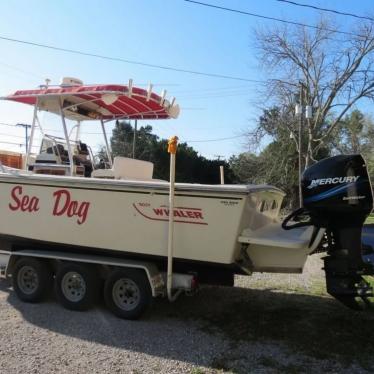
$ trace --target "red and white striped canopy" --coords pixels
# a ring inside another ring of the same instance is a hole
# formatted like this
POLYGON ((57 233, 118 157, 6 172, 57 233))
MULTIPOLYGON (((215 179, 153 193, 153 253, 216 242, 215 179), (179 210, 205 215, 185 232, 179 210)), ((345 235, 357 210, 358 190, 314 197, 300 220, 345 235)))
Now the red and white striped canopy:
POLYGON ((150 120, 176 118, 178 117, 180 110, 178 105, 165 99, 164 95, 160 96, 148 90, 124 85, 76 85, 72 86, 67 86, 49 87, 33 90, 20 90, 11 95, 5 97, 2 99, 14 101, 37 106, 41 110, 59 114, 62 106, 65 117, 74 120, 103 120, 126 119, 145 119, 150 120))

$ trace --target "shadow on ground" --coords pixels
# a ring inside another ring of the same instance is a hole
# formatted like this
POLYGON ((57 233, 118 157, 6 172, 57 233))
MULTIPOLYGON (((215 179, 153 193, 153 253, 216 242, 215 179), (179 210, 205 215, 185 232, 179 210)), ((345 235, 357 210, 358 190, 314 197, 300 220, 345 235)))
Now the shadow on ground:
MULTIPOLYGON (((128 321, 120 320, 113 316, 102 307, 88 312, 72 312, 63 309, 52 300, 41 304, 25 304, 18 300, 11 288, 6 286, 6 282, 0 282, 0 290, 9 293, 8 302, 21 313, 25 320, 37 326, 62 334, 119 348, 127 349, 176 360, 189 361, 197 365, 207 364, 197 355, 191 360, 190 349, 201 350, 202 357, 206 348, 199 346, 202 334, 225 340, 232 347, 247 343, 266 342, 281 343, 292 351, 305 354, 316 359, 334 359, 346 366, 356 361, 365 368, 370 368, 374 352, 373 336, 374 326, 374 312, 356 312, 349 310, 331 298, 281 292, 270 289, 258 289, 211 287, 203 288, 195 297, 183 297, 171 304, 164 300, 156 301, 148 312, 139 321, 128 321)), ((218 362, 210 364, 218 368, 225 368, 218 362)))

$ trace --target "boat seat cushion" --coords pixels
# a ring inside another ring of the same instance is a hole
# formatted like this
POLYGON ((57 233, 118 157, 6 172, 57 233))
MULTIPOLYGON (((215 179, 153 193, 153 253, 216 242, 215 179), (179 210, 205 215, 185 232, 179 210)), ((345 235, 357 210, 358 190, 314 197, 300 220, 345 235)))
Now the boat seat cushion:
POLYGON ((152 180, 153 172, 153 163, 151 162, 129 158, 123 157, 114 157, 113 167, 114 175, 115 179, 144 180, 152 180))

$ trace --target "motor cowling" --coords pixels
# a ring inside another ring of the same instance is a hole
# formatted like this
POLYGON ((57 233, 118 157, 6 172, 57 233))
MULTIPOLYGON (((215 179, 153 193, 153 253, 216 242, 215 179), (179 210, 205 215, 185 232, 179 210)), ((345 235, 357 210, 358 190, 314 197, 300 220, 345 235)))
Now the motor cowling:
MULTIPOLYGON (((351 308, 358 309, 357 296, 366 301, 368 297, 373 295, 373 291, 370 285, 362 278, 362 274, 374 275, 374 268, 368 268, 362 259, 362 228, 365 220, 373 208, 373 197, 371 185, 365 162, 361 155, 340 155, 325 159, 308 168, 304 173, 302 179, 303 208, 298 211, 309 214, 310 219, 306 224, 313 224, 316 228, 321 227, 326 228, 326 241, 324 245, 328 254, 324 259, 324 268, 326 275, 326 285, 328 293, 351 308)), ((298 223, 287 227, 287 218, 284 223, 285 228, 296 227, 304 223, 298 223)))
POLYGON ((347 251, 347 268, 353 270, 360 269, 363 265, 361 253, 361 236, 363 223, 373 208, 373 196, 370 181, 364 159, 361 155, 340 155, 320 161, 306 170, 303 175, 302 186, 304 208, 308 210, 314 225, 325 227, 333 239, 333 246, 330 242, 330 249, 347 251))
POLYGON ((338 227, 342 227, 356 225, 362 225, 366 218, 373 208, 373 196, 370 181, 364 159, 361 155, 340 155, 325 159, 308 168, 304 173, 302 179, 302 190, 304 207, 311 213, 313 217, 326 226, 332 225, 338 227))

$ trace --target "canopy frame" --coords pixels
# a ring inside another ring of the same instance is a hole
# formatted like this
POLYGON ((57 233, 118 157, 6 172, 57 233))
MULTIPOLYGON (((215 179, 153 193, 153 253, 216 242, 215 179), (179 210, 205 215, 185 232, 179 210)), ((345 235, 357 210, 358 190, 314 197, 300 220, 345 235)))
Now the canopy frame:
MULTIPOLYGON (((177 118, 179 114, 179 107, 175 102, 175 98, 166 101, 166 90, 162 91, 161 96, 152 92, 153 84, 149 85, 147 90, 133 87, 132 80, 126 85, 89 85, 77 84, 54 86, 40 86, 40 89, 19 91, 2 99, 34 105, 33 118, 25 165, 26 171, 30 166, 30 157, 37 124, 44 135, 38 116, 38 111, 44 110, 60 115, 69 158, 71 176, 74 172, 73 157, 66 119, 77 120, 76 141, 80 134, 81 120, 96 120, 100 122, 102 133, 104 138, 107 157, 110 166, 113 167, 112 151, 108 139, 105 124, 114 120, 131 120, 146 119, 150 120, 161 119, 177 118)), ((134 153, 136 132, 135 131, 133 145, 133 158, 134 153)))
POLYGON ((34 107, 32 124, 31 126, 31 130, 28 147, 27 148, 26 160, 25 165, 25 170, 28 170, 30 157, 33 144, 34 136, 35 132, 36 122, 40 123, 37 115, 37 108, 38 110, 37 102, 34 107))

